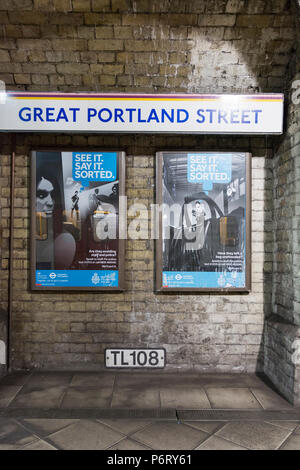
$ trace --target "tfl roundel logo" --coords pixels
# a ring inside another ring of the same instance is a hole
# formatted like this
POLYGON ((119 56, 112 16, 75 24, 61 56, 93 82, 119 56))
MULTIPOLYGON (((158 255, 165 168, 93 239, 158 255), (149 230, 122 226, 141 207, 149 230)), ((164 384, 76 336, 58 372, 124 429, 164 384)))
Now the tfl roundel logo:
POLYGON ((181 280, 182 279, 182 275, 180 274, 176 274, 175 279, 177 280, 181 280))
POLYGON ((55 279, 56 278, 56 274, 53 272, 49 274, 49 276, 51 279, 55 279))

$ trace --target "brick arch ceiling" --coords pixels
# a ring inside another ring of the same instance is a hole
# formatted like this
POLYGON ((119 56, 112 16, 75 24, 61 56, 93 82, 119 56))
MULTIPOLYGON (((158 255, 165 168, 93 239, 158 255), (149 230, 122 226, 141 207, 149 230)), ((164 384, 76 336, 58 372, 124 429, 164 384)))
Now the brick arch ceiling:
POLYGON ((91 0, 89 10, 83 2, 66 0, 48 2, 44 0, 24 0, 20 2, 0 0, 0 15, 2 22, 0 36, 2 40, 0 78, 6 82, 8 89, 25 89, 33 91, 91 91, 108 92, 112 91, 129 92, 222 92, 283 91, 289 62, 296 42, 296 21, 298 0, 213 0, 155 0, 151 1, 115 0, 107 1, 91 0))

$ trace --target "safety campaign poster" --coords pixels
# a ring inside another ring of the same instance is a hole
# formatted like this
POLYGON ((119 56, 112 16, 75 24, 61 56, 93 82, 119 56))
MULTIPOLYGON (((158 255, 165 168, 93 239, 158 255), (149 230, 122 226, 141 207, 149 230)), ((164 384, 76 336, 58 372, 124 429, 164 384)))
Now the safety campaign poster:
POLYGON ((32 204, 31 269, 32 289, 113 289, 117 290, 122 288, 122 275, 120 261, 123 257, 119 236, 119 198, 124 192, 122 173, 124 153, 111 151, 54 151, 32 151, 32 204))
POLYGON ((158 201, 161 205, 161 231, 157 246, 158 259, 157 276, 157 290, 173 290, 250 291, 250 264, 248 259, 250 254, 250 154, 243 153, 201 152, 189 152, 162 152, 157 155, 157 175, 158 201))

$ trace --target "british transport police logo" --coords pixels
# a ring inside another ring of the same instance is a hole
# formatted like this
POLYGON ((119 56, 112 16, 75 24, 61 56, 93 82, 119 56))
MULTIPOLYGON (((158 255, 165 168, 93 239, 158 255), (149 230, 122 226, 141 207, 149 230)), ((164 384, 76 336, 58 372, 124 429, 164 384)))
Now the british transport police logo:
POLYGON ((96 273, 94 273, 91 279, 93 284, 95 285, 99 284, 100 280, 100 278, 98 274, 96 273))

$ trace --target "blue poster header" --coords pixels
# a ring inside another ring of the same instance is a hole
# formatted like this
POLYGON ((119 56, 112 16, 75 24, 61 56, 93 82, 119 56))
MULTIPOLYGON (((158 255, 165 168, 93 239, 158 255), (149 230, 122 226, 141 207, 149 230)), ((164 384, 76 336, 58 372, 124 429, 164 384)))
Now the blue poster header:
POLYGON ((107 153, 87 152, 72 152, 72 172, 74 181, 80 181, 83 186, 88 186, 90 181, 112 182, 117 179, 117 152, 107 153))
POLYGON ((187 154, 187 167, 188 173, 187 178, 189 183, 202 183, 204 192, 213 189, 213 183, 220 183, 218 184, 230 183, 232 175, 232 158, 230 154, 223 155, 219 153, 218 154, 208 153, 199 153, 195 154, 187 154))

